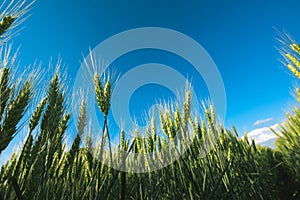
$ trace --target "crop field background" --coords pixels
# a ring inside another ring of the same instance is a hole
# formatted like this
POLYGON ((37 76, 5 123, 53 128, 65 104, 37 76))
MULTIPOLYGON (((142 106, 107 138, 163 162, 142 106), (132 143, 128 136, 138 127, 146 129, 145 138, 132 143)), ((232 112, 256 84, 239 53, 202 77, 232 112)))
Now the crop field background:
MULTIPOLYGON (((300 199, 300 111, 297 105, 287 116, 279 130, 272 130, 277 137, 274 148, 259 145, 245 135, 240 137, 235 127, 225 127, 219 119, 213 104, 208 101, 199 102, 198 109, 192 104, 193 98, 190 84, 186 86, 182 99, 178 102, 168 102, 160 103, 157 120, 154 115, 145 118, 147 124, 143 133, 135 129, 133 138, 128 138, 126 130, 112 128, 108 116, 114 106, 111 102, 115 78, 113 74, 108 73, 102 76, 92 71, 92 81, 97 111, 102 123, 101 131, 94 133, 89 127, 91 123, 84 94, 79 95, 77 111, 70 109, 72 95, 59 62, 50 80, 41 80, 42 68, 32 66, 29 71, 18 72, 18 55, 9 43, 18 34, 22 34, 22 23, 30 14, 30 7, 35 5, 24 1, 6 1, 0 8, 0 154, 2 154, 19 134, 25 134, 26 136, 20 148, 0 167, 0 199, 90 199, 244 199, 300 199), (69 133, 75 135, 75 139, 69 144, 65 141, 69 133), (43 92, 36 86, 48 82, 43 92), (77 128, 69 128, 72 122, 77 128), (93 137, 96 133, 98 142, 93 137)), ((286 68, 296 79, 300 79, 300 46, 291 36, 279 32, 280 44, 278 55, 286 68)), ((297 86, 294 91, 295 99, 300 103, 300 90, 297 86)))

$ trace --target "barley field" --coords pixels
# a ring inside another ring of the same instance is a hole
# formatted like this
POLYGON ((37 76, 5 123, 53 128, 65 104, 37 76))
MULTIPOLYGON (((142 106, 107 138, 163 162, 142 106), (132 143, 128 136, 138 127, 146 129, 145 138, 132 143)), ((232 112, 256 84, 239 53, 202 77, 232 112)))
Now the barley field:
MULTIPOLYGON (((52 199, 161 199, 300 199, 300 111, 298 107, 286 116, 286 121, 281 127, 280 132, 274 132, 278 137, 275 149, 258 145, 246 136, 241 138, 234 127, 225 127, 219 122, 213 106, 208 103, 201 105, 203 111, 196 115, 191 104, 191 92, 187 88, 182 104, 164 105, 160 111, 160 131, 153 119, 149 119, 149 125, 146 131, 147 138, 142 138, 138 132, 132 141, 127 139, 123 130, 116 133, 111 132, 107 116, 111 109, 112 82, 109 78, 103 79, 94 73, 94 86, 97 105, 103 117, 103 126, 100 144, 94 144, 89 132, 87 118, 86 103, 82 98, 77 116, 68 109, 69 99, 68 90, 58 68, 44 91, 37 93, 36 83, 39 82, 39 75, 31 73, 20 75, 15 73, 16 59, 19 54, 12 54, 8 43, 23 20, 25 20, 30 6, 24 6, 22 1, 14 1, 8 8, 0 6, 0 43, 1 47, 0 74, 0 155, 6 149, 13 139, 22 132, 27 134, 19 151, 14 152, 11 158, 0 168, 0 199, 52 199), (76 136, 69 148, 66 148, 65 136, 74 130, 76 136), (117 147, 111 145, 111 135, 121 135, 117 147), (76 123, 77 130, 68 129, 70 123, 76 123), (145 173, 136 173, 133 169, 146 169, 145 173), (157 170, 151 170, 155 161, 157 170), (170 165, 164 166, 165 161, 171 161, 170 165), (178 158, 174 158, 174 151, 178 158)), ((283 36, 281 48, 277 57, 283 56, 286 67, 300 80, 300 45, 290 37, 283 36)), ((300 89, 296 88, 295 93, 296 98, 300 103, 300 89)))

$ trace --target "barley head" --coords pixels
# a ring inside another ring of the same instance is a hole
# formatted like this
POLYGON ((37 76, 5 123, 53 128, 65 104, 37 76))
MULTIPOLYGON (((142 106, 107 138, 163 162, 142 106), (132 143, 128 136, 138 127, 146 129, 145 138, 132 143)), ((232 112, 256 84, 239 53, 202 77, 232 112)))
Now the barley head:
POLYGON ((84 132, 84 131, 86 124, 87 117, 86 114, 86 105, 84 101, 82 101, 80 108, 80 112, 78 122, 77 121, 78 136, 81 137, 84 132))
POLYGON ((110 108, 111 94, 111 85, 110 81, 107 81, 104 87, 104 91, 105 105, 104 115, 107 116, 110 108))
POLYGON ((1 69, 0 84, 0 122, 3 114, 7 105, 7 103, 9 99, 11 92, 11 88, 9 88, 9 77, 10 69, 6 67, 5 67, 1 69))
POLYGON ((7 15, 9 16, 6 16, 1 20, 0 25, 0 38, 2 34, 3 35, 8 29, 16 19, 16 18, 11 15, 7 15))
POLYGON ((28 81, 26 81, 23 87, 20 91, 17 96, 13 101, 9 103, 7 110, 6 118, 5 119, 3 125, 0 129, 0 152, 6 148, 14 136, 17 130, 17 125, 23 116, 26 109, 31 98, 31 83, 28 81))
POLYGON ((124 150, 125 148, 125 133, 123 129, 121 131, 121 136, 120 141, 121 149, 124 150))
POLYGON ((29 123, 30 132, 32 132, 37 125, 40 119, 42 112, 47 101, 47 98, 46 98, 42 99, 42 100, 37 107, 32 116, 29 123))
POLYGON ((298 68, 300 68, 300 63, 298 59, 294 56, 288 53, 289 54, 285 54, 285 57, 290 61, 298 68))
POLYGON ((287 66, 290 71, 298 78, 300 79, 300 73, 292 64, 288 64, 287 66))
POLYGON ((291 44, 290 46, 292 49, 294 51, 298 54, 300 55, 300 48, 299 44, 293 43, 295 44, 291 44))
POLYGON ((181 124, 181 118, 179 108, 177 107, 175 112, 174 115, 174 123, 176 131, 176 132, 179 131, 181 124))

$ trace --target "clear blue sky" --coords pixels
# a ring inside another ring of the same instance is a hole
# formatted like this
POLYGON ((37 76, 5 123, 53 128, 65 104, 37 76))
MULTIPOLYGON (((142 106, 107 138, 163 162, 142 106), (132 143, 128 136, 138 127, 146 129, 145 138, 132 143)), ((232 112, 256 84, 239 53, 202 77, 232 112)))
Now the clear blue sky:
MULTIPOLYGON (((14 41, 14 46, 22 45, 19 60, 23 66, 32 64, 35 60, 41 61, 46 68, 51 57, 55 61, 59 55, 66 65, 71 87, 83 56, 101 42, 111 36, 123 31, 134 28, 151 26, 169 28, 183 33, 194 39, 202 45, 214 60, 222 76, 225 86, 227 98, 227 106, 226 125, 236 125, 241 134, 254 128, 253 123, 258 120, 269 118, 274 118, 269 124, 281 122, 284 117, 284 112, 288 110, 292 101, 291 89, 295 80, 279 61, 281 57, 275 47, 279 43, 275 42, 277 37, 274 27, 280 30, 287 30, 295 39, 300 41, 300 2, 296 0, 292 1, 274 0, 263 1, 253 0, 249 1, 231 0, 226 1, 220 0, 177 1, 155 0, 145 1, 141 0, 121 1, 109 0, 105 1, 99 0, 51 0, 47 1, 37 0, 30 12, 32 16, 22 25, 26 27, 14 41)), ((151 50, 147 52, 133 52, 117 60, 114 66, 121 71, 125 68, 149 62, 157 62, 169 65, 176 69, 181 65, 185 65, 184 61, 177 57, 164 52, 151 50)), ((145 92, 157 91, 154 86, 138 90, 135 95, 136 101, 140 101, 145 92)), ((132 110, 139 111, 144 104, 133 104, 132 110)), ((199 77, 200 82, 197 86, 205 92, 205 86, 201 86, 201 81, 199 77)))

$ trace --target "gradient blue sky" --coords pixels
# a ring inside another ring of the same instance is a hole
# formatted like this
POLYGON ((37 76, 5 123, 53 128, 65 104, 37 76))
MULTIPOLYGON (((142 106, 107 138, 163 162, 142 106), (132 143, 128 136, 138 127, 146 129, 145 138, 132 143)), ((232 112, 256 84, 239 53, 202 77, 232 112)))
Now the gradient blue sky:
MULTIPOLYGON (((60 56, 67 67, 69 82, 71 88, 75 76, 85 55, 102 41, 115 34, 133 28, 154 26, 172 29, 184 33, 199 42, 206 50, 214 60, 222 76, 225 86, 227 98, 227 105, 226 126, 234 124, 242 135, 246 131, 280 122, 284 119, 284 112, 290 110, 292 101, 291 92, 295 80, 279 61, 281 57, 275 47, 279 43, 275 42, 277 37, 274 27, 280 30, 287 30, 296 40, 300 38, 300 2, 296 0, 292 1, 272 0, 263 1, 259 0, 244 1, 238 0, 175 1, 157 0, 146 1, 140 0, 123 1, 81 0, 51 0, 47 1, 37 0, 30 12, 32 16, 22 25, 26 27, 18 37, 14 38, 13 42, 15 47, 21 45, 19 60, 23 66, 30 65, 35 61, 42 62, 47 69, 50 58, 56 59, 60 56), (253 122, 268 118, 274 118, 266 124, 255 126, 253 122)), ((191 74, 190 68, 182 59, 164 52, 149 50, 133 52, 118 59, 113 65, 121 71, 139 64, 150 62, 156 62, 166 64, 176 69, 186 64, 187 73, 191 74)), ((162 91, 153 97, 166 96, 163 89, 157 90, 157 86, 140 88, 135 94, 136 102, 144 99, 145 92, 149 93, 151 98, 151 91, 162 91)), ((194 79, 201 81, 196 86, 205 94, 206 88, 200 77, 194 79)), ((132 108, 136 114, 144 104, 132 108)))

